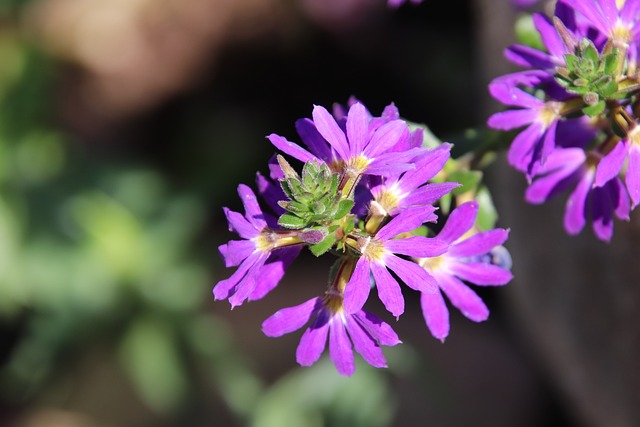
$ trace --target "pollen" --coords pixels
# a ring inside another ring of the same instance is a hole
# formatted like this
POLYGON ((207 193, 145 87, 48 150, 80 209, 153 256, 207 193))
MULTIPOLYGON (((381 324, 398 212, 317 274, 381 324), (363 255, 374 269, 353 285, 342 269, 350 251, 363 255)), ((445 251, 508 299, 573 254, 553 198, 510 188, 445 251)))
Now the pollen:
POLYGON ((349 176, 357 176, 361 174, 365 171, 372 160, 362 155, 349 159, 345 168, 345 174, 349 176))

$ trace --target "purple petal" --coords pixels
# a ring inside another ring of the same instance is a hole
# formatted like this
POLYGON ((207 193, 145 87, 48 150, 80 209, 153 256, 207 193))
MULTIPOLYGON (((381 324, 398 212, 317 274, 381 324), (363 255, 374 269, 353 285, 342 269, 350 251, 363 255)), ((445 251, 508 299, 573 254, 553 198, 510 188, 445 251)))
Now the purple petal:
POLYGON ((563 42, 554 26, 545 15, 537 13, 533 15, 533 22, 542 39, 543 43, 553 58, 559 62, 564 63, 564 59, 563 56, 568 52, 563 42))
POLYGON ((355 349, 363 358, 366 362, 375 367, 380 368, 387 368, 386 360, 379 345, 376 342, 362 327, 352 316, 346 316, 347 328, 355 349))
POLYGON ((627 0, 624 4, 620 13, 620 17, 622 22, 628 23, 635 22, 640 14, 640 1, 634 0, 627 0))
POLYGON ((607 185, 601 188, 596 188, 591 192, 592 210, 593 220, 592 227, 594 232, 599 239, 608 242, 612 239, 614 225, 613 220, 613 211, 612 194, 610 194, 611 186, 607 185))
POLYGON ((472 200, 461 205, 452 211, 446 223, 443 228, 437 236, 440 239, 449 243, 453 243, 469 230, 470 230, 474 223, 478 212, 478 203, 472 200))
POLYGON ((260 230, 264 229, 267 225, 264 218, 264 215, 258 203, 255 193, 247 186, 241 183, 238 187, 238 194, 242 201, 244 207, 246 219, 257 229, 260 230))
POLYGON ((609 31, 609 26, 604 17, 598 8, 598 3, 595 1, 573 0, 564 0, 567 4, 580 13, 601 32, 608 35, 609 31))
POLYGON ((425 206, 423 207, 417 207, 405 210, 380 229, 376 234, 376 238, 382 241, 386 241, 393 238, 401 233, 414 230, 419 227, 428 220, 435 210, 434 206, 425 206))
POLYGON ((628 153, 628 145, 625 140, 623 140, 618 142, 610 152, 601 159, 597 166, 594 185, 596 187, 601 187, 610 180, 618 176, 628 153))
POLYGON ((533 151, 540 140, 544 133, 544 128, 542 124, 535 121, 534 123, 521 132, 513 141, 508 153, 508 160, 510 164, 520 171, 526 171, 532 161, 533 151))
POLYGON ((345 135, 329 112, 323 107, 315 105, 312 114, 314 123, 318 131, 322 136, 337 152, 341 159, 347 160, 351 157, 350 152, 350 148, 345 135))
POLYGON ((448 266, 449 271, 462 279, 477 285, 503 285, 508 283, 513 277, 510 271, 494 265, 477 262, 463 262, 451 261, 448 266))
POLYGON ((541 172, 550 171, 546 175, 536 178, 526 191, 525 199, 530 203, 537 204, 542 203, 552 196, 574 184, 579 177, 576 175, 578 170, 584 162, 586 157, 584 151, 579 148, 571 148, 569 149, 559 149, 554 151, 547 159, 543 167, 541 172))
MULTIPOLYGON (((368 158, 376 158, 392 147, 403 138, 407 138, 409 135, 409 129, 405 122, 401 120, 394 120, 383 125, 375 131, 368 144, 364 148, 363 154, 368 158)), ((358 153, 353 153, 357 155, 358 153)))
POLYGON ((489 86, 489 90, 492 96, 504 104, 510 106, 515 106, 530 109, 537 109, 543 106, 544 102, 536 97, 514 86, 504 79, 495 79, 489 86))
POLYGON ((578 234, 582 229, 586 223, 585 210, 586 199, 593 182, 593 173, 587 171, 579 182, 576 188, 569 197, 567 201, 564 218, 564 226, 568 233, 572 235, 578 234))
POLYGON ((541 69, 552 69, 554 65, 552 58, 550 55, 537 49, 523 45, 513 45, 505 50, 504 54, 507 59, 513 63, 520 66, 541 69))
POLYGON ((405 207, 424 205, 429 205, 434 203, 445 195, 449 193, 454 189, 460 186, 460 184, 455 182, 445 182, 441 183, 435 183, 427 184, 419 188, 414 190, 406 197, 401 201, 400 206, 405 207))
POLYGON ((374 314, 362 310, 352 315, 353 317, 374 340, 380 345, 393 346, 401 343, 397 335, 390 326, 374 314))
POLYGON ((618 18, 618 9, 616 4, 616 0, 599 0, 601 9, 603 13, 605 20, 610 28, 615 25, 618 18))
POLYGON ((286 200, 286 197, 280 186, 276 185, 261 174, 257 172, 256 177, 256 185, 258 189, 258 193, 267 204, 270 209, 279 216, 283 214, 286 211, 276 203, 279 201, 286 200))
POLYGON ((278 337, 302 328, 310 319, 314 312, 318 311, 321 307, 322 299, 318 297, 309 300, 299 305, 279 310, 263 322, 262 326, 262 330, 265 335, 269 337, 278 337))
POLYGON ((357 262, 355 268, 349 281, 346 285, 344 293, 344 308, 349 313, 353 313, 357 312, 362 308, 368 297, 370 292, 370 262, 363 257, 360 257, 357 262))
POLYGON ((428 328, 433 336, 443 342, 448 335, 450 330, 449 313, 441 293, 440 291, 433 293, 421 293, 421 305, 423 316, 428 328))
POLYGON ((279 150, 303 162, 305 162, 316 159, 316 157, 306 150, 298 145, 294 143, 289 141, 283 137, 276 134, 272 134, 267 137, 272 144, 279 150))
POLYGON ((312 153, 327 163, 332 162, 332 155, 330 147, 326 141, 317 130, 312 120, 306 118, 297 120, 295 124, 298 133, 301 139, 312 153))
POLYGON ((384 259, 385 265, 395 273, 406 285, 415 290, 423 292, 437 292, 437 283, 435 279, 420 266, 414 262, 402 259, 394 255, 386 255, 384 259))
POLYGON ((363 151, 369 132, 369 115, 365 107, 361 103, 357 103, 350 107, 346 123, 348 139, 351 147, 351 153, 357 154, 363 151))
POLYGON ((217 283, 213 289, 213 293, 216 300, 221 300, 229 298, 232 294, 237 284, 243 280, 249 270, 251 270, 255 265, 263 263, 266 259, 268 254, 265 254, 260 251, 254 251, 248 258, 243 261, 235 272, 228 278, 217 283))
POLYGON ((223 210, 229 225, 229 230, 235 232, 244 239, 251 239, 260 235, 260 230, 257 230, 244 216, 237 212, 231 210, 225 207, 223 210))
POLYGON ((254 289, 249 296, 248 300, 253 301, 261 299, 272 290, 273 290, 284 276, 287 269, 299 254, 302 248, 302 245, 280 248, 273 251, 260 273, 260 280, 258 280, 254 289))
POLYGON ((381 159, 377 159, 374 161, 372 161, 363 173, 367 175, 390 177, 394 177, 402 173, 415 167, 413 164, 407 163, 392 163, 390 164, 383 161, 377 161, 381 159))
POLYGON ((473 321, 478 322, 486 320, 489 315, 489 310, 479 296, 458 279, 447 274, 439 274, 438 279, 441 288, 453 305, 460 310, 463 315, 473 321))
POLYGON ((389 240, 384 243, 384 247, 391 252, 408 256, 421 258, 434 257, 444 254, 449 248, 449 243, 437 238, 429 238, 421 236, 415 236, 407 238, 389 240))
POLYGON ((635 208, 640 202, 640 147, 636 144, 631 144, 629 151, 629 160, 625 180, 626 186, 632 202, 632 208, 635 208))
POLYGON ((613 187, 612 196, 614 211, 617 217, 627 221, 631 218, 629 217, 630 211, 630 203, 629 196, 625 188, 620 179, 616 179, 610 182, 613 187))
POLYGON ((499 86, 503 86, 503 88, 499 90, 497 94, 509 95, 508 92, 510 88, 514 88, 520 86, 532 87, 540 84, 541 82, 549 80, 553 77, 548 72, 540 70, 528 70, 519 72, 507 74, 496 78, 491 82, 489 87, 490 93, 499 88, 499 86))
POLYGON ((402 177, 398 180, 398 186, 404 192, 408 192, 416 188, 425 183, 441 171, 444 165, 449 158, 450 154, 451 144, 442 144, 436 148, 423 154, 415 163, 416 168, 405 172, 402 177))
POLYGON ((325 348, 329 329, 329 317, 330 315, 327 309, 321 310, 311 326, 304 332, 296 351, 296 361, 302 366, 310 366, 318 360, 325 348))
POLYGON ((512 110, 496 113, 489 117, 487 124, 490 127, 494 129, 505 130, 509 130, 521 127, 529 124, 535 121, 539 116, 539 111, 532 109, 521 109, 519 110, 512 110))
POLYGON ((352 375, 355 369, 354 362, 354 357, 352 349, 352 345, 347 334, 342 318, 338 316, 335 316, 330 323, 330 334, 329 338, 330 356, 336 367, 338 372, 342 375, 348 376, 352 375))
POLYGON ((376 283, 379 297, 388 311, 397 318, 404 312, 404 299, 397 281, 393 278, 384 265, 381 265, 376 262, 371 262, 371 270, 376 283))
POLYGON ((256 287, 258 279, 261 279, 263 267, 269 255, 268 253, 258 252, 261 255, 243 278, 237 284, 233 293, 228 300, 231 305, 232 309, 237 306, 242 305, 254 291, 256 287))
POLYGON ((452 246, 449 250, 448 254, 453 257, 459 258, 476 256, 488 253, 495 247, 503 244, 507 239, 509 234, 509 230, 501 229, 494 229, 484 232, 478 233, 452 246))
POLYGON ((245 259, 251 255, 256 249, 254 242, 247 240, 237 241, 233 240, 225 244, 219 246, 219 250, 225 262, 225 267, 233 267, 237 266, 245 259))

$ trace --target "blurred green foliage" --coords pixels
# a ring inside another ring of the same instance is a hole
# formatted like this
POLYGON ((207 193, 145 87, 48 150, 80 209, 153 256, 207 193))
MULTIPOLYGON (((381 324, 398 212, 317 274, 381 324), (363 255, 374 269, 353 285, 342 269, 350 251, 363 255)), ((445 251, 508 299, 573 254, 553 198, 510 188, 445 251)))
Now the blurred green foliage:
MULTIPOLYGON (((229 325, 206 310, 211 294, 210 259, 216 256, 215 249, 198 256, 197 239, 205 233, 207 217, 206 195, 172 192, 161 172, 148 165, 125 166, 116 161, 88 156, 55 122, 54 90, 58 66, 35 46, 23 40, 17 31, 0 30, 0 314, 6 351, 0 369, 0 394, 4 403, 27 411, 52 394, 57 380, 70 376, 76 363, 95 349, 108 349, 106 356, 117 360, 135 391, 151 410, 181 426, 199 400, 206 407, 206 399, 198 396, 206 388, 213 390, 239 424, 250 423, 256 426, 383 426, 389 424, 394 411, 384 373, 364 366, 351 382, 338 376, 326 361, 311 369, 297 370, 269 387, 251 367, 250 359, 238 351, 229 325)), ((0 2, 0 14, 15 12, 16 2, 0 2)), ((206 414, 204 407, 195 410, 206 414)))

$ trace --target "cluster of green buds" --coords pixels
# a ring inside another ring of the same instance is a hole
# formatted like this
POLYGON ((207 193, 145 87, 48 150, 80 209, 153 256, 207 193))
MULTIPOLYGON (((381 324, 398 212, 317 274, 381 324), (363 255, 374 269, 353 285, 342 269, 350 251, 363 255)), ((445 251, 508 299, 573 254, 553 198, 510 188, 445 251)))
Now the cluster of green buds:
POLYGON ((277 160, 285 176, 280 181, 281 187, 288 199, 278 201, 279 206, 288 211, 280 216, 278 223, 283 228, 295 230, 301 230, 298 235, 302 241, 310 244, 310 251, 318 257, 333 247, 338 238, 336 232, 341 229, 339 235, 345 235, 353 229, 353 221, 349 221, 350 212, 354 205, 353 192, 349 192, 345 195, 341 187, 343 181, 339 172, 332 172, 327 164, 311 160, 305 163, 300 176, 282 156, 278 155, 277 160))

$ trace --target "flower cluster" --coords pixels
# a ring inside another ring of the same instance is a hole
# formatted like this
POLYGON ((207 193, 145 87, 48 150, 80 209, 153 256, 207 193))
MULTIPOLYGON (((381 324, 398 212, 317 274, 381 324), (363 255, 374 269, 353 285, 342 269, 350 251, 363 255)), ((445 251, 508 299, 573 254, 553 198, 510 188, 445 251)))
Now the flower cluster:
POLYGON ((490 92, 497 100, 515 109, 495 114, 489 118, 488 126, 502 130, 524 128, 513 140, 508 155, 510 164, 527 175, 530 185, 526 193, 527 201, 538 204, 566 190, 570 190, 563 224, 569 234, 578 234, 590 220, 596 237, 607 242, 612 238, 614 217, 628 221, 630 213, 640 202, 640 129, 638 117, 640 113, 640 74, 638 68, 638 57, 640 42, 640 0, 628 0, 621 2, 614 0, 559 0, 552 20, 538 13, 532 18, 546 50, 542 51, 528 46, 514 45, 506 50, 507 59, 527 69, 497 78, 490 84, 490 92))
POLYGON ((296 355, 298 363, 307 367, 319 359, 328 339, 331 358, 340 374, 351 375, 354 370, 353 348, 373 367, 386 367, 381 347, 401 343, 391 326, 363 309, 373 287, 386 309, 398 319, 406 308, 401 284, 420 294, 425 322, 435 338, 444 340, 449 331, 448 311, 443 295, 468 318, 474 321, 486 320, 489 312, 483 302, 463 281, 481 286, 506 284, 511 279, 509 254, 502 245, 509 233, 501 228, 481 232, 475 227, 478 204, 472 201, 460 204, 451 213, 447 222, 435 237, 425 224, 434 225, 439 221, 434 204, 456 188, 458 184, 434 178, 449 160, 450 144, 429 148, 423 145, 423 129, 411 129, 392 104, 378 117, 373 117, 361 103, 354 101, 348 109, 336 108, 333 114, 320 106, 313 108, 312 119, 300 119, 295 124, 304 147, 275 134, 268 136, 269 141, 283 153, 304 164, 299 174, 281 154, 271 165, 269 178, 258 174, 256 186, 268 212, 260 207, 256 194, 248 186, 240 185, 238 191, 244 205, 245 215, 225 209, 230 228, 243 240, 233 240, 219 247, 227 267, 238 267, 229 278, 218 282, 213 291, 216 299, 228 299, 233 307, 264 296, 277 285, 289 265, 306 245, 316 257, 330 252, 337 257, 324 294, 296 306, 279 310, 262 324, 266 336, 277 337, 311 324, 303 334, 296 355))

